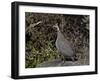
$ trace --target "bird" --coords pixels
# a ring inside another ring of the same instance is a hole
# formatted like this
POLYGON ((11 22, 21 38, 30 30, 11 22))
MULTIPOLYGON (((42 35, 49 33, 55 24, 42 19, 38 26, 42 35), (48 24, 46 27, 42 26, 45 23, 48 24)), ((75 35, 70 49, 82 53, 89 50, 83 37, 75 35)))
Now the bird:
POLYGON ((76 59, 75 58, 76 54, 75 53, 74 48, 71 44, 64 36, 60 30, 59 27, 58 23, 57 23, 52 27, 55 27, 57 30, 57 38, 55 43, 56 45, 56 47, 61 56, 63 61, 65 62, 66 60, 75 61, 76 59))

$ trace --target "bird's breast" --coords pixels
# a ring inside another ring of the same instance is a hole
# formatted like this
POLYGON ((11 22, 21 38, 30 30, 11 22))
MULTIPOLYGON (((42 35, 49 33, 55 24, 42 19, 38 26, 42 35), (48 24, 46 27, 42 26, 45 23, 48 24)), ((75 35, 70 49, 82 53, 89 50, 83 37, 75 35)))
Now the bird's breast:
POLYGON ((58 36, 56 42, 56 47, 59 52, 65 56, 73 56, 74 53, 73 52, 72 47, 71 47, 69 42, 67 40, 59 38, 58 36))

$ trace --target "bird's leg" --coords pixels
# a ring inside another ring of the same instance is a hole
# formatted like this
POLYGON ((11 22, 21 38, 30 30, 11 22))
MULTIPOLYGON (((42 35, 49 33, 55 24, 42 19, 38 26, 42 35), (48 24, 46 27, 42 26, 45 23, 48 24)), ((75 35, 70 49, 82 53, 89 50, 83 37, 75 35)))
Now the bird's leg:
POLYGON ((62 54, 61 56, 62 64, 60 65, 64 65, 65 61, 65 58, 62 54))
POLYGON ((75 61, 74 57, 71 57, 72 61, 74 62, 75 61))

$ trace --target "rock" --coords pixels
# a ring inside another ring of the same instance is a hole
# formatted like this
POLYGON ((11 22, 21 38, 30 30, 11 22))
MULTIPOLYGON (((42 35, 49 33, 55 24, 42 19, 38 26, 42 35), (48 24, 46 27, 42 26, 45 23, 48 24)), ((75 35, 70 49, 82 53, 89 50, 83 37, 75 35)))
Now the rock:
POLYGON ((48 61, 44 62, 36 66, 39 67, 54 67, 67 66, 75 66, 84 65, 82 64, 78 61, 72 62, 74 61, 66 61, 64 62, 59 59, 54 59, 56 60, 48 61))
POLYGON ((39 67, 50 67, 61 66, 61 62, 63 62, 59 59, 54 59, 56 60, 48 61, 44 62, 36 66, 39 67))

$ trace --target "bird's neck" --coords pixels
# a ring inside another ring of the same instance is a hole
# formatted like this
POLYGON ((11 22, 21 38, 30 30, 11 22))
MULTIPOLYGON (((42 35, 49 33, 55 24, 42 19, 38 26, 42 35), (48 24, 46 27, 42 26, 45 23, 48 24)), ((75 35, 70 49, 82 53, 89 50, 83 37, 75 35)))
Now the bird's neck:
POLYGON ((61 30, 57 31, 57 35, 58 39, 61 38, 59 39, 64 39, 64 37, 61 31, 59 31, 61 30))

